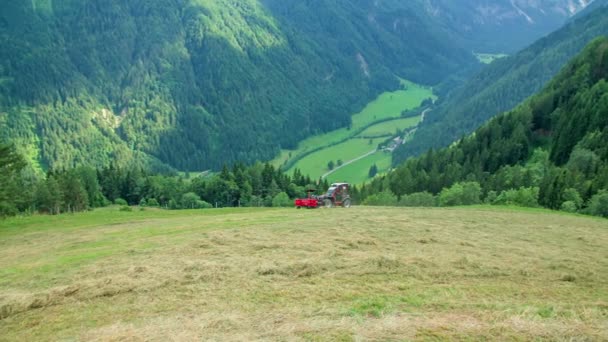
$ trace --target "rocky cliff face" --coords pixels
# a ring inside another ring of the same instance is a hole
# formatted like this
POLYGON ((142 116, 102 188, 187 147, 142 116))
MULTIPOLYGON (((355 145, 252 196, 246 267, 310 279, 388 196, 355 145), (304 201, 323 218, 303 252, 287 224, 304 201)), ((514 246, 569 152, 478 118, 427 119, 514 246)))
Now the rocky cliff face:
POLYGON ((439 22, 452 28, 457 35, 465 37, 466 42, 473 50, 488 50, 492 52, 513 52, 527 45, 531 39, 539 38, 548 32, 556 29, 568 19, 589 5, 594 0, 473 0, 458 4, 448 0, 425 0, 425 8, 428 14, 435 18, 439 22))

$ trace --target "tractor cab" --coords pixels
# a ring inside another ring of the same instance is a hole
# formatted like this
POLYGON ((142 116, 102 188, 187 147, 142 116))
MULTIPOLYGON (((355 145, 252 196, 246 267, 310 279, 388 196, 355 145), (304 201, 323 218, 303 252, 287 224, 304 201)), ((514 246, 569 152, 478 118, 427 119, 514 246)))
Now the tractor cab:
POLYGON ((323 197, 323 202, 326 207, 339 206, 350 207, 351 201, 349 193, 349 183, 332 183, 327 192, 323 197))

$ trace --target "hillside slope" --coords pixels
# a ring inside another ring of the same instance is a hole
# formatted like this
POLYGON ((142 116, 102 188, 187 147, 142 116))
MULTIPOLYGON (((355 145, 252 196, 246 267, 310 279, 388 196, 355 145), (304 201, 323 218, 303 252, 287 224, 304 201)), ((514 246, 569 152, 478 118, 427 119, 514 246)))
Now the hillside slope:
MULTIPOLYGON (((604 194, 608 187, 608 91, 608 36, 593 41, 546 86, 544 90, 510 112, 499 115, 477 130, 471 135, 460 140, 448 148, 428 152, 420 157, 408 160, 387 177, 372 184, 368 192, 377 192, 388 186, 398 196, 411 193, 426 191, 436 194, 458 182, 473 181, 480 183, 483 196, 525 188, 529 188, 532 201, 552 209, 564 208, 564 202, 574 202, 567 205, 569 210, 579 210, 585 202, 590 207, 590 199, 597 194, 604 194)), ((603 208, 597 215, 608 216, 603 208)))
POLYGON ((495 61, 469 80, 455 89, 442 89, 441 92, 447 93, 429 114, 411 142, 396 150, 394 154, 394 165, 412 156, 418 155, 432 148, 443 147, 471 132, 494 115, 512 108, 529 96, 540 90, 567 62, 583 49, 585 45, 598 36, 608 34, 608 7, 603 7, 570 23, 561 29, 540 40, 524 50, 512 56, 495 61))
MULTIPOLYGON (((273 0, 215 1, 193 0, 65 1, 36 0, 32 1, 2 1, 0 16, 0 43, 7 48, 0 51, 0 103, 2 139, 15 141, 29 157, 42 168, 65 168, 80 164, 106 165, 111 161, 126 163, 134 159, 141 163, 170 166, 185 170, 217 169, 224 163, 270 159, 282 148, 289 148, 305 137, 348 125, 351 115, 381 92, 398 88, 396 75, 424 84, 436 84, 449 75, 475 66, 476 62, 460 34, 452 34, 455 25, 428 7, 427 1, 279 1, 273 0)), ((442 12, 455 10, 444 4, 442 12)), ((502 13, 488 13, 486 19, 502 13)))

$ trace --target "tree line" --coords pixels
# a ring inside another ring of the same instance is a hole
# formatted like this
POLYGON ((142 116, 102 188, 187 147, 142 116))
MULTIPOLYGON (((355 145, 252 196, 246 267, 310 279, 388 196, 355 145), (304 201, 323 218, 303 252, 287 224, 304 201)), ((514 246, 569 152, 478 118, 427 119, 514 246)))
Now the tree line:
POLYGON ((38 176, 28 167, 23 157, 16 152, 14 146, 7 144, 0 144, 0 216, 8 216, 37 213, 46 214, 56 214, 78 212, 111 205, 120 205, 127 210, 129 206, 156 207, 171 209, 199 209, 217 207, 260 206, 292 206, 294 198, 307 196, 307 189, 315 189, 320 193, 326 191, 329 186, 326 180, 313 180, 296 169, 290 176, 269 164, 256 163, 250 166, 238 163, 229 168, 225 166, 218 174, 155 174, 136 167, 122 167, 114 165, 99 169, 86 166, 81 166, 69 169, 48 171, 44 176, 38 176))

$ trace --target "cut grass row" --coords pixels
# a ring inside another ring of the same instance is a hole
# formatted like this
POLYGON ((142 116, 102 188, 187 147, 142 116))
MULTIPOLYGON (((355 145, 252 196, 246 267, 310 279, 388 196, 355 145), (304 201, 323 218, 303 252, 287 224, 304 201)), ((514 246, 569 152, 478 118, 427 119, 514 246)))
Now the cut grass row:
POLYGON ((608 340, 605 323, 608 312, 608 261, 603 247, 608 244, 608 221, 540 210, 527 211, 494 207, 414 209, 354 207, 350 209, 313 210, 277 209, 233 209, 229 210, 120 212, 116 208, 59 217, 31 217, 0 222, 0 322, 1 340, 14 341, 58 340, 431 340, 608 340))

